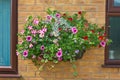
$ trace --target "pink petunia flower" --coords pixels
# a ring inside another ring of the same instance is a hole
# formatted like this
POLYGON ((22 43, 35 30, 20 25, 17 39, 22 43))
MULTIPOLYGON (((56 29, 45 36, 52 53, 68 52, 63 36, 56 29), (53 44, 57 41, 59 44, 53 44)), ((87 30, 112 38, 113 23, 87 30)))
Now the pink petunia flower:
POLYGON ((37 25, 39 24, 39 20, 38 19, 34 19, 33 23, 37 25))
POLYGON ((106 42, 105 41, 101 41, 100 44, 103 48, 104 47, 106 46, 106 42))
POLYGON ((32 59, 35 59, 37 57, 34 55, 32 55, 32 59))
POLYGON ((29 48, 32 48, 33 46, 33 44, 31 44, 30 43, 29 48))
POLYGON ((48 15, 46 17, 48 21, 51 21, 52 20, 52 16, 48 15))
POLYGON ((45 48, 43 44, 40 48, 42 50, 46 49, 45 48))
POLYGON ((47 32, 47 28, 43 28, 42 30, 43 32, 47 32))
POLYGON ((58 49, 60 50, 56 53, 56 55, 58 58, 62 57, 62 49, 58 49))
POLYGON ((26 39, 27 41, 31 41, 32 39, 32 37, 31 36, 27 36, 26 39))
POLYGON ((61 16, 58 12, 56 15, 57 18, 60 18, 61 16))
POLYGON ((24 50, 23 55, 25 57, 29 56, 28 55, 28 50, 24 50))
POLYGON ((19 33, 24 34, 25 31, 23 30, 19 33))
POLYGON ((31 30, 33 29, 32 26, 28 26, 28 29, 31 30))
POLYGON ((41 30, 36 31, 40 34, 44 34, 44 32, 45 31, 41 30))
POLYGON ((16 53, 17 56, 20 54, 17 50, 16 53))
POLYGON ((18 45, 19 44, 22 44, 23 42, 24 41, 19 41, 18 45))
POLYGON ((72 27, 71 30, 73 34, 76 34, 78 31, 76 27, 72 27))
POLYGON ((42 38, 44 37, 44 33, 42 33, 38 36, 42 38))
POLYGON ((58 61, 62 61, 62 57, 58 57, 58 61))
POLYGON ((37 32, 36 30, 32 30, 31 33, 35 35, 37 32))

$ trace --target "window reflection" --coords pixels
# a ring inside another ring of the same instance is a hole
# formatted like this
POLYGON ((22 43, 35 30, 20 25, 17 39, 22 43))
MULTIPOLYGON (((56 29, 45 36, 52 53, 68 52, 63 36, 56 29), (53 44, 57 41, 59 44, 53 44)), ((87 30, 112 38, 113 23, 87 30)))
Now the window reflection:
POLYGON ((120 0, 114 0, 114 6, 120 6, 120 0))
POLYGON ((110 38, 111 38, 113 42, 112 43, 109 47, 109 59, 120 59, 120 17, 110 17, 110 31, 109 35, 110 33, 110 38))

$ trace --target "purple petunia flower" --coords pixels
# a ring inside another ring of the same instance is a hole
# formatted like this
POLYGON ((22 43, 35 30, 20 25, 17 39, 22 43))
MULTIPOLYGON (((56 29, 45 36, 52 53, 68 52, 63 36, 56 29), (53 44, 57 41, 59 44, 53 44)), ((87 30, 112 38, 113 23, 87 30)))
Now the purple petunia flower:
POLYGON ((27 36, 26 39, 27 41, 31 41, 32 39, 32 37, 31 36, 27 36))
POLYGON ((57 18, 60 18, 61 16, 58 12, 56 15, 57 18))
POLYGON ((51 21, 52 20, 52 16, 48 15, 46 17, 48 21, 51 21))
POLYGON ((43 44, 40 48, 42 50, 46 49, 45 48, 43 44))
POLYGON ((75 50, 75 53, 78 54, 79 52, 79 50, 75 50))
POLYGON ((24 50, 23 55, 25 57, 29 56, 28 55, 28 50, 24 50))
POLYGON ((56 54, 56 55, 58 58, 62 57, 62 50, 60 49, 56 54))
POLYGON ((71 30, 73 34, 76 34, 78 31, 76 27, 72 27, 71 30))
POLYGON ((104 47, 106 46, 106 42, 105 41, 101 41, 100 44, 103 48, 104 47))

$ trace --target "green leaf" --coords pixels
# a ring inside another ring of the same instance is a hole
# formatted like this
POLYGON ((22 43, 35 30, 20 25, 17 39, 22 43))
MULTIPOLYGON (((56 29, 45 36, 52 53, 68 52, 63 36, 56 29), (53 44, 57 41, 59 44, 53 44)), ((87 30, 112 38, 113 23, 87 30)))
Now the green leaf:
POLYGON ((54 63, 58 63, 58 60, 53 60, 54 63))
POLYGON ((44 63, 45 61, 46 60, 42 59, 41 62, 44 63))
POLYGON ((76 72, 73 72, 74 77, 75 76, 78 76, 78 72, 74 71, 76 72))
POLYGON ((76 65, 74 63, 72 66, 73 69, 76 69, 76 65))

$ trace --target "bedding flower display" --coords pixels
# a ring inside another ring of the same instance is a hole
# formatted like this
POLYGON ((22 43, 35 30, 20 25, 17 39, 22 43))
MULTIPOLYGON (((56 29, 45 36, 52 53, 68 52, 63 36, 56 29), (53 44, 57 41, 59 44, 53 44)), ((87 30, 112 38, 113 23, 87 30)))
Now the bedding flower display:
POLYGON ((23 56, 21 57, 27 58, 38 61, 43 62, 54 61, 52 62, 57 63, 61 61, 75 61, 77 56, 83 54, 86 50, 91 48, 92 47, 97 47, 99 46, 104 47, 111 42, 111 40, 106 38, 105 31, 104 27, 99 27, 97 24, 89 23, 85 17, 85 12, 79 11, 79 12, 72 15, 71 15, 67 13, 60 13, 60 12, 55 10, 51 11, 49 8, 47 11, 48 14, 44 19, 39 16, 35 17, 29 16, 26 21, 24 28, 18 35, 20 39, 20 43, 17 46, 17 54, 21 54, 23 56))

